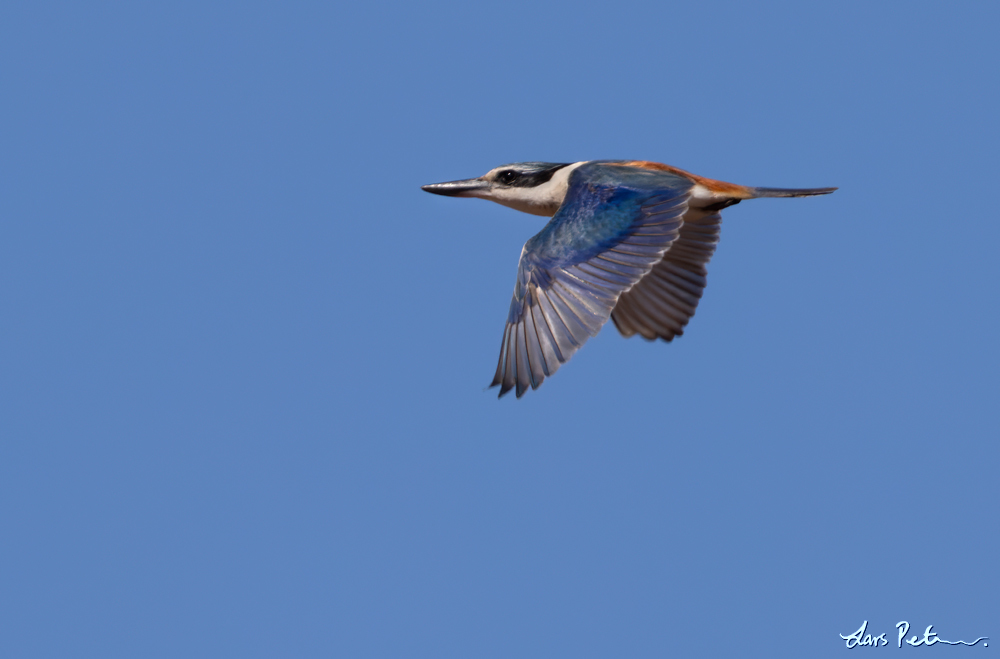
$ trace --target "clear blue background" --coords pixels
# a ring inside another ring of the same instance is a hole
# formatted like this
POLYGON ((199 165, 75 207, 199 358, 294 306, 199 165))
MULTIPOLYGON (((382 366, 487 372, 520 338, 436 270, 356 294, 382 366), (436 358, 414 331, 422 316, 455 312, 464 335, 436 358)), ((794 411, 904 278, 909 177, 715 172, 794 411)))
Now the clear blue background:
POLYGON ((10 657, 836 657, 863 620, 893 643, 880 654, 993 655, 995 648, 894 649, 897 620, 953 640, 1000 635, 998 244, 999 9, 992 3, 465 3, 133 3, 5 3, 0 16, 0 652, 10 657), (420 184, 476 176, 506 161, 646 158, 748 186, 841 186, 828 198, 753 201, 728 210, 704 300, 684 337, 671 344, 622 339, 610 325, 539 391, 498 402, 489 390, 521 246, 545 221, 488 203, 425 195, 420 184))

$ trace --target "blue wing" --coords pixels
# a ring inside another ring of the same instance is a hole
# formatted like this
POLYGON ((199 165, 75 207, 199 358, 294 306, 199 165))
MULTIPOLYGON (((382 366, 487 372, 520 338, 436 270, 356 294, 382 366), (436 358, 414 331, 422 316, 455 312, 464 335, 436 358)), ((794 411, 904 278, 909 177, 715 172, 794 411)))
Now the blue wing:
POLYGON ((491 386, 500 386, 500 397, 515 388, 518 398, 530 387, 535 389, 577 351, 589 337, 594 336, 608 319, 620 296, 646 275, 661 259, 679 235, 693 184, 689 179, 670 173, 620 165, 609 162, 591 162, 572 171, 565 201, 550 222, 525 244, 519 264, 517 279, 503 338, 497 371, 491 386))

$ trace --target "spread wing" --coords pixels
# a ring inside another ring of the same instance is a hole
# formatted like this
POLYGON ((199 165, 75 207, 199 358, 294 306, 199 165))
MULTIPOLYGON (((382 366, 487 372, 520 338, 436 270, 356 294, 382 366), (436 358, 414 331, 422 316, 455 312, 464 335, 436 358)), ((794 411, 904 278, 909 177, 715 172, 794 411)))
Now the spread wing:
POLYGON ((611 317, 622 336, 628 337, 638 334, 649 340, 660 338, 667 341, 683 334, 683 329, 693 315, 706 285, 706 266, 713 255, 719 240, 722 217, 717 211, 692 220, 693 211, 685 217, 678 237, 660 262, 632 288, 621 295, 611 317))
POLYGON ((566 199, 550 222, 525 244, 519 264, 516 284, 503 336, 497 370, 491 386, 500 386, 500 397, 515 388, 518 398, 530 387, 535 389, 578 350, 588 338, 595 335, 611 315, 622 294, 650 273, 678 237, 688 205, 692 181, 675 174, 594 161, 581 166, 571 173, 566 199))

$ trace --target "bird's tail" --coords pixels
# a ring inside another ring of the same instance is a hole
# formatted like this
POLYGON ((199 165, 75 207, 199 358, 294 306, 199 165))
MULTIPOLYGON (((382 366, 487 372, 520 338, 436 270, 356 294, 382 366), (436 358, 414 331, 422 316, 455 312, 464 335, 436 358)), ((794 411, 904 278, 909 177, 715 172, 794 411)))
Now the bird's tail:
POLYGON ((837 187, 822 188, 800 189, 769 188, 764 187, 751 188, 754 198, 783 197, 798 197, 822 195, 831 193, 838 189, 837 187))

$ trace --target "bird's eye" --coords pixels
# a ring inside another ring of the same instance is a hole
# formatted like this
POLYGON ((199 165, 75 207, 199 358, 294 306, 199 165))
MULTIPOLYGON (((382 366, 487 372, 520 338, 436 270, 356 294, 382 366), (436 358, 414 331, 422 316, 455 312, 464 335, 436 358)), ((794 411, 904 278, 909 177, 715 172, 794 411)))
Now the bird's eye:
POLYGON ((517 180, 519 176, 518 173, 512 170, 506 170, 501 172, 497 175, 496 180, 501 183, 509 185, 510 184, 517 180))

